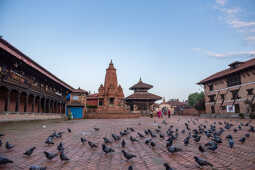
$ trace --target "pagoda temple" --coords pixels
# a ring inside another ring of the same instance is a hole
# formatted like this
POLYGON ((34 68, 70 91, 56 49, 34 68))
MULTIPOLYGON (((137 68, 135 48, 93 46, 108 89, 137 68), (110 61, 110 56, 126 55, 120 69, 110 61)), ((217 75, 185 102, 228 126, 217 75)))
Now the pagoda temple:
POLYGON ((134 90, 134 93, 126 98, 126 103, 130 106, 130 110, 133 112, 150 113, 151 109, 152 111, 152 106, 154 103, 156 101, 161 99, 161 97, 148 92, 149 89, 153 88, 153 86, 149 84, 143 82, 140 77, 140 79, 139 82, 128 89, 133 90, 134 90))

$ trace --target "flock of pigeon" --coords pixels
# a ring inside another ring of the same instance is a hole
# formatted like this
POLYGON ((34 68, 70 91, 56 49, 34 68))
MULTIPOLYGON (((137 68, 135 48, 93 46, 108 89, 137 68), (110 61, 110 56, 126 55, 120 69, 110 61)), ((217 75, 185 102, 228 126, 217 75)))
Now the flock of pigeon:
MULTIPOLYGON (((244 123, 239 123, 236 128, 230 121, 219 121, 211 123, 206 121, 205 124, 200 123, 198 119, 193 119, 185 122, 183 130, 180 130, 181 135, 185 135, 183 142, 184 146, 188 146, 191 140, 198 144, 198 149, 201 153, 209 151, 215 152, 220 144, 227 141, 230 148, 235 147, 235 142, 239 142, 241 144, 245 143, 245 141, 249 139, 250 135, 255 132, 255 128, 251 123, 251 121, 244 123), (243 137, 234 140, 232 133, 243 130, 244 127, 246 127, 246 131, 243 137), (202 137, 204 138, 208 138, 209 142, 203 145, 199 143, 202 137), (192 129, 190 126, 191 123, 197 127, 192 129), (221 137, 223 133, 227 133, 225 138, 221 137)), ((130 140, 131 143, 142 142, 146 145, 153 149, 157 144, 154 139, 158 138, 160 140, 165 141, 165 151, 172 155, 177 152, 181 152, 184 150, 181 148, 176 146, 177 141, 182 142, 183 141, 178 140, 179 133, 179 129, 174 127, 174 125, 169 125, 164 119, 162 123, 152 128, 145 128, 143 132, 135 129, 131 127, 125 129, 119 132, 119 134, 112 134, 111 138, 107 137, 103 137, 101 146, 103 153, 108 154, 115 152, 112 143, 119 144, 122 149, 122 153, 124 158, 128 161, 137 158, 135 154, 127 152, 126 149, 128 147, 126 140, 130 140), (162 126, 166 126, 167 130, 163 133, 162 126)), ((44 151, 43 153, 48 160, 50 161, 54 159, 59 156, 60 160, 64 162, 71 161, 71 159, 65 154, 65 150, 64 146, 61 141, 57 146, 55 153, 52 153, 44 151)), ((72 133, 71 129, 67 127, 67 132, 58 132, 54 131, 53 133, 49 135, 45 141, 45 145, 55 145, 56 141, 55 139, 62 138, 64 133, 72 133)), ((201 158, 197 156, 194 156, 194 162, 200 167, 213 167, 214 165, 207 160, 201 158)), ((87 145, 93 149, 97 149, 100 145, 83 137, 80 138, 81 145, 87 145)), ((16 146, 6 141, 3 143, 5 134, 0 134, 0 148, 3 144, 6 150, 13 150, 16 146)), ((11 159, 4 157, 0 155, 0 166, 4 166, 5 164, 14 163, 11 159)), ((24 152, 25 157, 31 157, 33 153, 36 149, 36 147, 33 147, 24 152)), ((48 167, 41 167, 37 165, 32 165, 28 170, 46 170, 48 167)), ((167 170, 172 170, 174 169, 166 162, 161 166, 167 170)), ((128 168, 128 170, 132 170, 134 169, 131 164, 128 168)), ((100 131, 100 128, 94 128, 94 131, 100 131)))

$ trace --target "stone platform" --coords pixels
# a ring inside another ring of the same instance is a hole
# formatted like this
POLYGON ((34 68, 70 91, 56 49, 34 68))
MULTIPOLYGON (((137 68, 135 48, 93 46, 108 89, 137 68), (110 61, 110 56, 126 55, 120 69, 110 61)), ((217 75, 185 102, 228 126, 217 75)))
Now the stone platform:
POLYGON ((64 117, 65 115, 61 113, 29 113, 0 113, 0 123, 3 122, 15 122, 24 121, 41 120, 47 120, 60 119, 64 119, 64 117))

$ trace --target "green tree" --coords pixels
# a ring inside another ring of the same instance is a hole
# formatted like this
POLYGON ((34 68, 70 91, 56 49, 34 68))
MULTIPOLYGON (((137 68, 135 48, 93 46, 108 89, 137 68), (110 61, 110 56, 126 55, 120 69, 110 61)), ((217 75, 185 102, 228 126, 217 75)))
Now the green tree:
POLYGON ((188 104, 193 107, 195 107, 195 109, 200 110, 205 110, 204 101, 204 92, 199 92, 201 93, 196 92, 191 94, 188 96, 188 104))

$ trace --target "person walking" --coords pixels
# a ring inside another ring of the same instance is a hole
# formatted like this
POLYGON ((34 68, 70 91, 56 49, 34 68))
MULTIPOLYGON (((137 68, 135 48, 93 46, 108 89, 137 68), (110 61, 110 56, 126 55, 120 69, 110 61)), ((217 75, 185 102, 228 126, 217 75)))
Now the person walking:
POLYGON ((168 118, 170 118, 171 114, 170 109, 168 111, 168 118))

